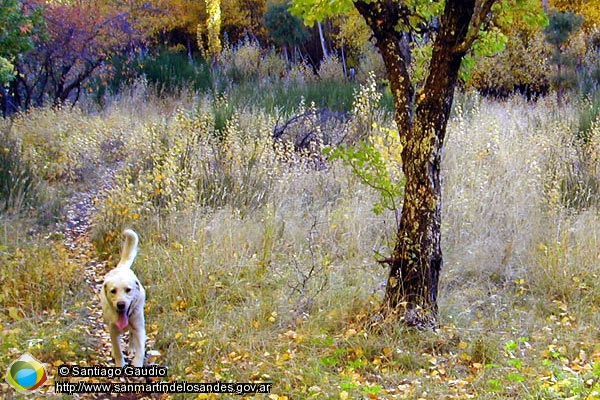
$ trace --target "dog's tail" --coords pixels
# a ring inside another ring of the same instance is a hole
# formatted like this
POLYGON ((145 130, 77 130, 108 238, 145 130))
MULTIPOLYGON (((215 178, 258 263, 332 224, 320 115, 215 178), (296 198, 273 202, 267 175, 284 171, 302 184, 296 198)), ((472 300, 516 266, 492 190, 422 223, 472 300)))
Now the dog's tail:
POLYGON ((119 267, 130 268, 137 254, 138 248, 138 243, 139 241, 137 233, 131 229, 127 229, 123 231, 124 240, 122 249, 120 263, 116 266, 119 267))

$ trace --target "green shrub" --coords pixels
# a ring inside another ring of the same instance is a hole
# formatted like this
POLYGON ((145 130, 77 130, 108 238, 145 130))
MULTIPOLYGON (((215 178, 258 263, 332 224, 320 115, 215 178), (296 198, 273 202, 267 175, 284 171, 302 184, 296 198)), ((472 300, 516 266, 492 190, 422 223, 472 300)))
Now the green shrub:
POLYGON ((195 59, 193 63, 185 52, 167 49, 161 49, 155 54, 140 60, 141 73, 143 73, 150 84, 156 87, 158 93, 175 93, 183 89, 188 89, 192 91, 206 91, 212 88, 212 74, 207 64, 202 60, 195 59))
POLYGON ((159 48, 149 55, 138 54, 126 56, 116 56, 111 59, 105 73, 90 84, 89 89, 96 101, 103 104, 107 95, 117 95, 126 87, 133 85, 143 77, 157 93, 167 95, 176 93, 184 90, 205 92, 213 88, 213 78, 211 70, 202 58, 190 59, 185 49, 176 48, 172 49, 166 48, 159 48))

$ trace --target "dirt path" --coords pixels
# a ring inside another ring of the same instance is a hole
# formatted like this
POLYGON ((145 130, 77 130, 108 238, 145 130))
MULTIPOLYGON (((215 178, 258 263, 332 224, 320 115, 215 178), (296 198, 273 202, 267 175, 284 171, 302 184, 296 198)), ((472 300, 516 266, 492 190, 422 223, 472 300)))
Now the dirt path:
MULTIPOLYGON (((90 185, 90 189, 76 193, 71 198, 65 208, 65 220, 59 224, 59 229, 64 235, 64 243, 74 259, 85 263, 84 278, 92 293, 85 301, 85 326, 82 330, 95 339, 95 345, 94 352, 98 355, 87 366, 114 366, 110 353, 111 349, 110 338, 104 324, 99 296, 104 276, 114 265, 108 265, 107 261, 97 260, 96 251, 91 238, 92 225, 94 213, 97 211, 95 205, 100 197, 109 191, 114 182, 120 166, 116 165, 101 172, 96 185, 90 185)), ((158 395, 130 395, 101 393, 73 395, 73 398, 88 399, 96 399, 117 398, 121 399, 162 398, 158 395)), ((146 350, 149 350, 153 339, 147 341, 146 350)), ((128 340, 127 333, 124 339, 128 340)), ((147 353, 146 364, 148 360, 147 353)))
MULTIPOLYGON (((93 215, 96 211, 95 204, 97 197, 102 193, 106 193, 105 189, 110 189, 116 175, 116 169, 109 169, 101 174, 99 181, 100 185, 86 191, 76 193, 71 199, 66 208, 66 218, 60 227, 65 236, 65 245, 76 258, 78 254, 95 254, 95 249, 91 239, 92 221, 93 215)), ((106 262, 93 257, 85 263, 84 278, 93 293, 86 305, 87 312, 88 333, 99 340, 96 348, 99 358, 104 358, 100 355, 106 354, 110 361, 110 337, 104 326, 101 307, 98 296, 103 282, 103 277, 109 268, 106 262)))

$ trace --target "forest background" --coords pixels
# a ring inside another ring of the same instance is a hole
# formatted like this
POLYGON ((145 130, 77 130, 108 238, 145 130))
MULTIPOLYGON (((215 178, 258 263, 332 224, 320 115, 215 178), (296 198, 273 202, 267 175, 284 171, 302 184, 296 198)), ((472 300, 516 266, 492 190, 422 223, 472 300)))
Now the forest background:
MULTIPOLYGON (((140 233, 142 250, 134 268, 148 288, 149 345, 160 353, 157 362, 170 367, 170 378, 192 381, 273 381, 272 398, 575 398, 600 399, 600 286, 599 200, 600 111, 600 4, 596 1, 549 1, 546 24, 528 23, 527 18, 492 21, 502 43, 493 56, 468 57, 453 112, 444 157, 444 252, 447 264, 440 280, 440 329, 422 332, 370 318, 380 302, 386 273, 376 260, 390 254, 403 182, 392 101, 383 64, 359 15, 350 14, 306 27, 283 3, 259 1, 3 1, 0 11, 0 93, 2 116, 0 137, 0 368, 26 350, 54 368, 63 363, 108 365, 108 353, 88 323, 89 307, 95 301, 85 269, 96 263, 115 264, 122 228, 132 226, 140 233), (343 155, 330 159, 331 149, 367 143, 380 162, 343 155), (73 244, 69 230, 84 231, 73 244), (66 216, 81 210, 77 224, 66 216)), ((424 73, 416 56, 412 76, 424 73)), ((2 396, 14 393, 3 383, 2 396)))

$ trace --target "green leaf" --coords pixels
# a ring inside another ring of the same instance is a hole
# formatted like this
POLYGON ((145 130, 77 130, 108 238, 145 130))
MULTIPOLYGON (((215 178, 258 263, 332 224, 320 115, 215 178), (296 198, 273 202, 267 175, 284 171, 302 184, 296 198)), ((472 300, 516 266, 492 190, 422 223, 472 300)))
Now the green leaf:
POLYGON ((600 377, 600 362, 595 362, 593 365, 593 375, 597 377, 600 377))
POLYGON ((372 209, 374 213, 379 215, 386 210, 396 210, 397 206, 397 199, 403 195, 404 191, 404 181, 398 182, 392 182, 384 158, 375 145, 362 141, 354 146, 342 145, 332 150, 327 151, 330 160, 342 160, 344 164, 350 166, 354 174, 360 179, 362 183, 375 189, 380 195, 379 201, 374 204, 372 209))
POLYGON ((505 49, 508 39, 498 28, 493 28, 490 30, 481 30, 477 39, 473 45, 473 54, 477 56, 483 56, 487 57, 492 56, 505 49))
POLYGON ((522 365, 522 361, 519 359, 510 359, 507 364, 518 369, 521 369, 523 364, 522 365))
POLYGON ((338 0, 334 1, 322 0, 293 0, 289 9, 290 13, 303 19, 305 24, 309 26, 313 26, 317 22, 323 21, 326 18, 347 13, 353 6, 353 0, 338 0))
POLYGON ((339 360, 340 359, 336 356, 326 356, 319 359, 319 364, 320 364, 327 367, 335 366, 338 364, 339 360))
POLYGON ((346 381, 347 382, 343 382, 340 384, 340 388, 343 390, 351 390, 356 389, 358 388, 358 384, 356 382, 346 381))
POLYGON ((508 373, 507 375, 507 379, 513 382, 521 382, 525 381, 525 377, 522 375, 518 373, 508 373))
POLYGON ((379 394, 382 390, 381 386, 377 385, 372 385, 374 386, 367 386, 363 388, 363 393, 367 395, 375 395, 379 394))
POLYGON ((13 80, 15 76, 14 73, 14 66, 10 61, 5 58, 1 56, 0 57, 0 84, 5 83, 7 83, 13 80))
POLYGON ((500 381, 496 379, 489 379, 487 382, 488 386, 491 391, 499 391, 502 389, 502 385, 500 381))
POLYGON ((471 76, 473 69, 475 65, 475 60, 472 56, 468 55, 467 55, 463 58, 459 72, 459 79, 464 82, 468 81, 471 76))
POLYGON ((512 339, 505 344, 505 349, 510 352, 512 352, 518 349, 518 343, 512 339))
POLYGON ((362 367, 366 365, 366 363, 362 358, 358 358, 349 362, 348 365, 351 368, 358 368, 362 367))

